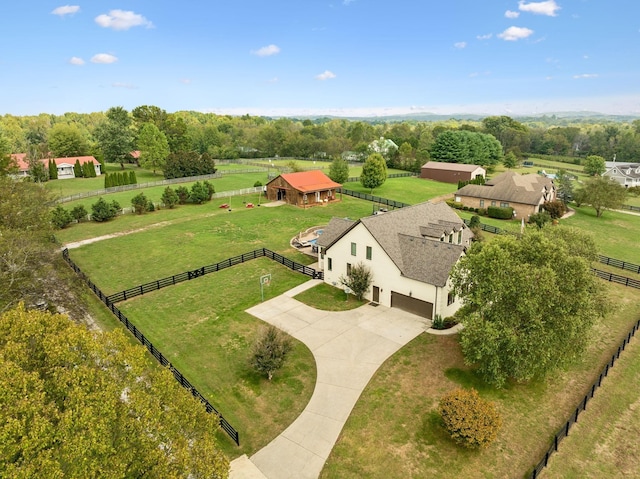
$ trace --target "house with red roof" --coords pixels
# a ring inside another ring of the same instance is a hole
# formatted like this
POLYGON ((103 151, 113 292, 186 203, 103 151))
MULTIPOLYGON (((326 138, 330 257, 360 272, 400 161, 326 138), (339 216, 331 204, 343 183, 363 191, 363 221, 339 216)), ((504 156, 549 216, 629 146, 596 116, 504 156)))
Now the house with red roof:
MULTIPOLYGON (((50 160, 56 164, 58 175, 58 179, 64 179, 75 178, 74 170, 73 168, 76 161, 79 161, 81 165, 88 162, 93 163, 97 176, 102 175, 100 162, 92 156, 78 156, 76 157, 42 159, 38 160, 47 168, 50 160)), ((19 170, 17 176, 22 177, 28 176, 29 164, 26 154, 22 153, 23 154, 13 154, 11 155, 19 170)))
POLYGON ((301 207, 324 205, 337 200, 336 191, 342 185, 333 181, 320 170, 282 174, 267 183, 266 188, 266 192, 268 200, 273 201, 284 201, 289 204, 301 207))

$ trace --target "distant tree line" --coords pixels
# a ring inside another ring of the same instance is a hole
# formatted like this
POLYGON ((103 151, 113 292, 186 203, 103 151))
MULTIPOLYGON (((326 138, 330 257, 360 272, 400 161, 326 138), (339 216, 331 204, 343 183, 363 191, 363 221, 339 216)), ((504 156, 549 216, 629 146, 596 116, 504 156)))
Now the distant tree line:
POLYGON ((640 120, 614 122, 603 118, 599 123, 590 119, 570 121, 551 117, 516 120, 507 116, 490 116, 480 120, 451 120, 434 122, 412 120, 387 122, 325 118, 299 120, 294 118, 275 119, 246 115, 237 117, 190 111, 169 113, 159 107, 144 105, 128 111, 121 107, 114 107, 104 112, 86 114, 68 113, 61 115, 42 114, 35 116, 0 115, 0 142, 6 145, 10 153, 25 153, 32 159, 89 155, 110 163, 136 163, 154 171, 162 171, 168 178, 188 174, 185 169, 192 168, 200 173, 216 171, 212 159, 226 159, 279 156, 283 157, 332 158, 341 156, 363 161, 373 152, 372 145, 382 137, 398 146, 382 152, 388 167, 416 171, 428 160, 472 162, 490 166, 503 159, 510 164, 516 159, 534 155, 560 155, 572 158, 578 163, 588 156, 599 156, 606 160, 635 161, 640 157, 640 120))

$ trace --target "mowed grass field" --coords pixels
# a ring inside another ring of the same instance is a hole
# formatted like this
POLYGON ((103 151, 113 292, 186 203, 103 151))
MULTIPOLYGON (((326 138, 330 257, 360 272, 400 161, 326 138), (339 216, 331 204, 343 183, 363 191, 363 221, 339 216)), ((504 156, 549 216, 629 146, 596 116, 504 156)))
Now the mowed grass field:
POLYGON ((223 415, 239 431, 241 444, 239 448, 221 430, 218 434, 220 445, 230 458, 252 453, 264 446, 287 427, 304 409, 314 389, 316 376, 315 365, 311 352, 301 343, 294 340, 294 347, 283 368, 275 374, 271 381, 252 370, 248 363, 252 346, 265 323, 248 314, 244 310, 261 302, 259 277, 269 272, 272 276, 271 284, 263 289, 266 301, 310 279, 264 257, 120 303, 118 307, 145 335, 194 385, 223 415))
MULTIPOLYGON (((435 336, 424 333, 389 359, 376 373, 358 401, 324 467, 321 478, 357 479, 362 477, 383 479, 427 478, 523 478, 538 462, 550 445, 550 440, 567 419, 633 324, 640 316, 640 291, 612 285, 610 295, 617 309, 595 328, 591 346, 581 361, 543 381, 522 385, 511 384, 502 391, 487 387, 464 363, 456 336, 435 336), (504 422, 497 440, 485 450, 466 450, 455 445, 441 425, 437 408, 439 399, 448 391, 460 386, 476 388, 482 397, 495 402, 504 422)), ((640 417, 624 407, 640 401, 640 391, 623 382, 616 387, 631 389, 625 398, 619 399, 607 384, 598 393, 614 403, 608 411, 625 412, 619 419, 610 418, 621 429, 625 417, 630 422, 629 429, 640 431, 640 417)), ((574 452, 579 455, 572 460, 576 473, 581 461, 598 461, 592 454, 597 447, 597 433, 590 446, 574 452)), ((563 476, 562 472, 554 477, 619 477, 602 475, 589 476, 582 470, 583 475, 563 476)), ((602 411, 601 428, 606 428, 606 412, 602 411)), ((580 445, 580 435, 572 430, 576 445, 580 445)), ((633 462, 634 452, 626 461, 633 462)), ((635 444, 630 437, 625 444, 635 444)), ((579 423, 589 420, 580 418, 579 423)))

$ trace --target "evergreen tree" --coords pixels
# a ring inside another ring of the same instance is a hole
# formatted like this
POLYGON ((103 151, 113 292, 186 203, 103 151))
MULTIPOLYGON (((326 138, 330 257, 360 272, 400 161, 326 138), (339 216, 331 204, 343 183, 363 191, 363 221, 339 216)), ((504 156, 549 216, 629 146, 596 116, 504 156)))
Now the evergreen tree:
POLYGON ((57 165, 54 161, 50 159, 48 167, 49 167, 49 179, 58 179, 57 165))
POLYGON ((110 175, 107 173, 105 173, 104 176, 104 187, 105 189, 110 187, 110 175))
POLYGON ((373 189, 383 184, 387 178, 387 171, 386 162, 380 153, 373 153, 368 157, 363 166, 360 181, 363 187, 370 189, 373 193, 373 189))
POLYGON ((346 182, 348 178, 349 174, 349 166, 346 160, 337 155, 332 161, 329 171, 328 175, 334 182, 342 184, 346 182))
POLYGON ((167 208, 172 209, 178 204, 179 198, 177 194, 171 187, 167 186, 164 191, 161 197, 162 202, 167 208))
POLYGON ((129 173, 129 184, 137 184, 137 180, 135 171, 131 170, 129 173))
POLYGON ((82 168, 78 159, 77 159, 75 163, 73 168, 74 172, 74 176, 77 178, 79 178, 83 176, 82 168))

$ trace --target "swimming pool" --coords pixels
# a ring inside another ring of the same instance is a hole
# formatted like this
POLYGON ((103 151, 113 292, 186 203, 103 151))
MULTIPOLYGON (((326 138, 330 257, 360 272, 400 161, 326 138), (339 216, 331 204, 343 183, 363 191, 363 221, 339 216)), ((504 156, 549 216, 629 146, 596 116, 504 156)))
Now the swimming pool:
POLYGON ((315 232, 318 236, 312 239, 307 241, 307 243, 309 243, 315 245, 317 241, 318 237, 320 235, 323 233, 323 229, 319 229, 315 231, 315 232))

